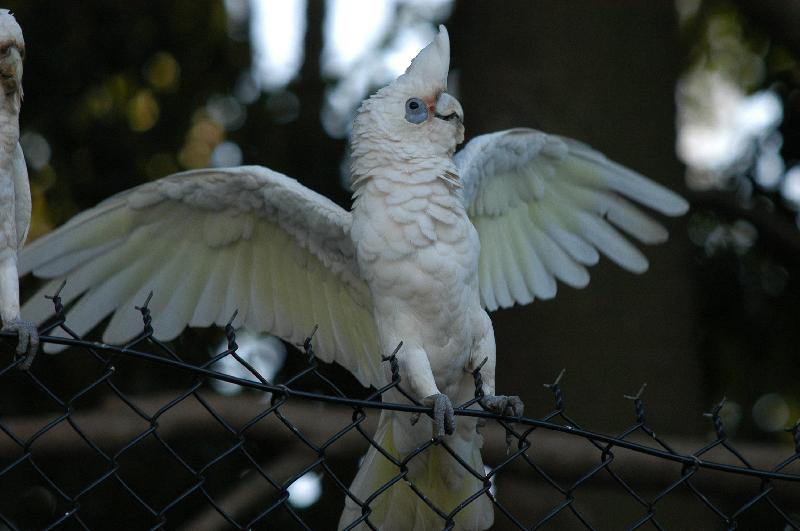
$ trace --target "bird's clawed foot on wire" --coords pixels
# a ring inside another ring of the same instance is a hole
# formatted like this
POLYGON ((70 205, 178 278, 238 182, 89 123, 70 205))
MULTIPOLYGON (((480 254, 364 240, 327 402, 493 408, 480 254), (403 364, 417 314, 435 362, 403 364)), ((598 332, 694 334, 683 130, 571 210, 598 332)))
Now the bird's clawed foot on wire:
MULTIPOLYGON (((454 409, 450 400, 445 394, 439 393, 427 397, 422 399, 421 403, 426 406, 433 408, 434 437, 438 439, 444 438, 445 434, 449 435, 453 433, 455 429, 454 409)), ((416 423, 418 416, 412 418, 412 424, 416 423)))
MULTIPOLYGON (((480 400, 480 404, 487 410, 491 412, 509 417, 521 417, 524 412, 524 405, 521 399, 517 396, 493 395, 487 395, 480 400)), ((507 455, 511 451, 513 440, 513 435, 510 426, 506 426, 506 451, 507 455)))
POLYGON ((18 332, 18 343, 16 351, 20 355, 24 355, 24 359, 22 363, 19 367, 23 370, 28 370, 33 361, 39 346, 39 337, 37 328, 32 322, 20 319, 14 319, 7 322, 3 328, 4 331, 18 332))
POLYGON ((524 412, 524 405, 521 399, 517 396, 495 395, 488 395, 481 399, 480 404, 487 410, 497 414, 512 417, 521 417, 524 412))

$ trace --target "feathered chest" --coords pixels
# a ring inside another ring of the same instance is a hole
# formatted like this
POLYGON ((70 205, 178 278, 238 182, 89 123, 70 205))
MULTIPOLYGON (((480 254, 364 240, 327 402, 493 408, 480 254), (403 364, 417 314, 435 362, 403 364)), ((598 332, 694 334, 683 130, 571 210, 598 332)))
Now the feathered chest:
POLYGON ((389 287, 416 292, 440 285, 461 285, 473 283, 477 270, 477 261, 480 248, 477 234, 454 190, 445 182, 438 180, 430 182, 410 184, 375 179, 365 184, 359 191, 354 205, 352 235, 361 272, 372 288, 389 287))

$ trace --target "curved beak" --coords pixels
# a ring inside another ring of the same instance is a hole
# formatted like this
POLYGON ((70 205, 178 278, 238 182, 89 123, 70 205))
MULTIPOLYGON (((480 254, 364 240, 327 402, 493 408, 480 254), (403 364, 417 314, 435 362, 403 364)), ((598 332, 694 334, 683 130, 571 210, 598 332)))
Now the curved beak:
POLYGON ((463 110, 460 103, 453 96, 443 91, 437 100, 435 107, 435 116, 440 119, 448 121, 455 119, 463 123, 463 110))
POLYGON ((21 51, 14 45, 8 47, 0 57, 0 82, 2 83, 3 89, 7 95, 18 92, 22 98, 22 86, 21 82, 23 70, 23 61, 21 51))

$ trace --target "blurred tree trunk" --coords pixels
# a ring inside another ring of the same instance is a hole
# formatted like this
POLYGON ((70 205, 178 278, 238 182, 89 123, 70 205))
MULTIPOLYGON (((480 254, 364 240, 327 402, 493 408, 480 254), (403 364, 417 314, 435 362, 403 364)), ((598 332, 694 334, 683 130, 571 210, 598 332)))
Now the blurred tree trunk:
POLYGON ((325 0, 308 0, 306 15, 306 32, 304 44, 304 59, 297 82, 292 84, 291 89, 296 90, 301 99, 298 119, 290 125, 290 136, 292 140, 291 161, 292 169, 290 175, 312 186, 315 190, 344 206, 349 206, 349 193, 341 187, 338 169, 344 153, 345 141, 328 136, 322 126, 320 117, 324 103, 326 86, 321 73, 321 58, 324 44, 323 27, 325 16, 325 0))
MULTIPOLYGON (((531 126, 584 141, 616 160, 680 192, 683 187, 683 171, 675 156, 674 90, 682 58, 673 3, 658 0, 611 2, 550 0, 539 2, 517 1, 501 10, 489 2, 458 2, 451 22, 453 68, 459 71, 458 84, 469 136, 517 126, 531 126)), ((692 321, 698 313, 692 291, 687 289, 694 281, 687 265, 692 256, 684 219, 666 222, 672 237, 667 244, 645 250, 652 266, 644 277, 633 276, 604 260, 591 270, 592 280, 588 289, 576 291, 561 284, 557 298, 493 314, 498 345, 498 392, 522 394, 534 416, 550 405, 539 384, 554 378, 562 367, 568 368, 564 387, 573 398, 571 409, 580 418, 591 418, 593 425, 611 427, 614 418, 627 409, 619 394, 635 391, 647 380, 654 417, 666 425, 696 428, 709 398, 702 395, 692 321)))
POLYGON ((265 94, 266 105, 252 105, 248 110, 248 121, 245 128, 248 139, 259 139, 245 146, 245 162, 260 164, 295 178, 300 182, 349 209, 349 193, 341 187, 339 169, 346 147, 345 140, 328 136, 322 126, 320 116, 324 101, 327 84, 321 75, 320 63, 323 46, 323 26, 326 9, 325 0, 309 0, 306 12, 306 29, 303 47, 303 61, 298 77, 278 94, 265 94), (297 117, 287 121, 276 120, 269 110, 270 102, 273 98, 277 100, 297 98, 297 117))

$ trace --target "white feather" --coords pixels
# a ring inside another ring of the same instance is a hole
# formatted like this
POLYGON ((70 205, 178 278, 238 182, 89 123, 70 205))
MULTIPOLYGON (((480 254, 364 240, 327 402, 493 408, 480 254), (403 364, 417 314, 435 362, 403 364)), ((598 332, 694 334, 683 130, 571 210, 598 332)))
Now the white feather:
POLYGON ((228 273, 228 262, 230 255, 230 249, 222 249, 217 252, 206 254, 206 275, 199 287, 199 292, 195 310, 189 322, 190 326, 203 327, 211 326, 215 322, 224 293, 224 288, 228 273))
POLYGON ((509 289, 509 282, 502 264, 503 256, 503 252, 500 246, 503 235, 498 233, 494 224, 489 224, 492 228, 489 239, 490 243, 489 248, 485 254, 487 258, 487 264, 492 278, 493 290, 497 299, 499 306, 505 308, 512 306, 514 302, 509 289))
MULTIPOLYGON (((524 260, 524 270, 528 284, 533 294, 537 297, 544 300, 552 298, 555 296, 557 289, 553 271, 546 268, 537 251, 537 247, 531 245, 536 243, 534 239, 527 238, 523 231, 525 226, 522 222, 512 222, 510 229, 511 235, 514 241, 521 247, 525 249, 524 260)), ((539 251, 544 250, 539 247, 539 251)), ((520 299, 518 302, 524 303, 520 299)))
MULTIPOLYGON (((274 329, 275 325, 275 304, 272 298, 268 296, 272 291, 269 281, 272 274, 270 269, 269 248, 263 245, 253 245, 253 271, 252 284, 250 292, 249 312, 247 318, 246 326, 253 331, 264 331, 274 329)), ((255 229, 254 240, 259 241, 262 233, 265 229, 260 223, 255 229)))
POLYGON ((580 217, 582 222, 583 235, 610 259, 622 267, 634 273, 641 273, 647 270, 648 263, 645 257, 620 234, 604 221, 588 213, 581 213, 580 217))
MULTIPOLYGON (((377 337, 369 312, 371 301, 355 264, 353 244, 347 237, 352 215, 293 180, 263 167, 246 167, 185 172, 149 183, 118 195, 75 217, 63 227, 40 239, 22 256, 27 270, 54 278, 40 293, 50 294, 64 276, 69 280, 62 294, 65 304, 79 299, 67 317, 81 335, 113 313, 103 340, 116 343, 125 342, 141 331, 141 318, 131 306, 142 303, 150 290, 154 292, 150 305, 156 337, 166 340, 174 337, 187 325, 225 324, 237 307, 241 312, 234 325, 247 322, 292 341, 302 340, 316 321, 327 325, 317 352, 348 367, 366 384, 379 384, 385 377, 378 364, 361 357, 377 353, 377 337), (361 318, 360 333, 334 335, 329 316, 346 312, 348 304, 351 315, 361 318), (314 296, 325 291, 329 285, 338 293, 350 293, 335 300, 314 296)), ((38 297, 25 306, 40 323, 53 311, 51 303, 38 297)))
POLYGON ((621 196, 667 215, 681 215, 689 206, 680 196, 634 172, 615 163, 583 144, 566 138, 548 135, 531 129, 511 129, 474 138, 454 157, 464 189, 463 203, 479 234, 482 247, 479 276, 481 299, 487 308, 529 302, 532 296, 545 299, 556 295, 556 278, 577 289, 588 284, 589 276, 585 268, 598 262, 600 251, 617 264, 632 272, 641 273, 648 268, 646 257, 604 220, 609 221, 642 243, 653 244, 665 241, 668 233, 662 226, 621 196), (519 271, 529 290, 521 290, 519 271), (512 244, 495 241, 499 238, 511 238, 512 244))
MULTIPOLYGON (((541 250, 541 257, 547 269, 559 280, 574 288, 581 288, 586 286, 589 281, 589 275, 586 269, 572 258, 537 226, 534 224, 527 224, 529 237, 532 243, 532 248, 541 250)), ((556 285, 553 281, 553 295, 555 295, 556 285)))
POLYGON ((501 236, 498 241, 501 247, 499 256, 511 296, 515 302, 526 304, 533 301, 533 294, 537 288, 535 283, 526 284, 524 275, 519 265, 526 266, 522 259, 526 254, 519 240, 514 237, 513 224, 511 234, 506 231, 501 231, 501 236), (530 284, 531 289, 528 288, 530 284))

